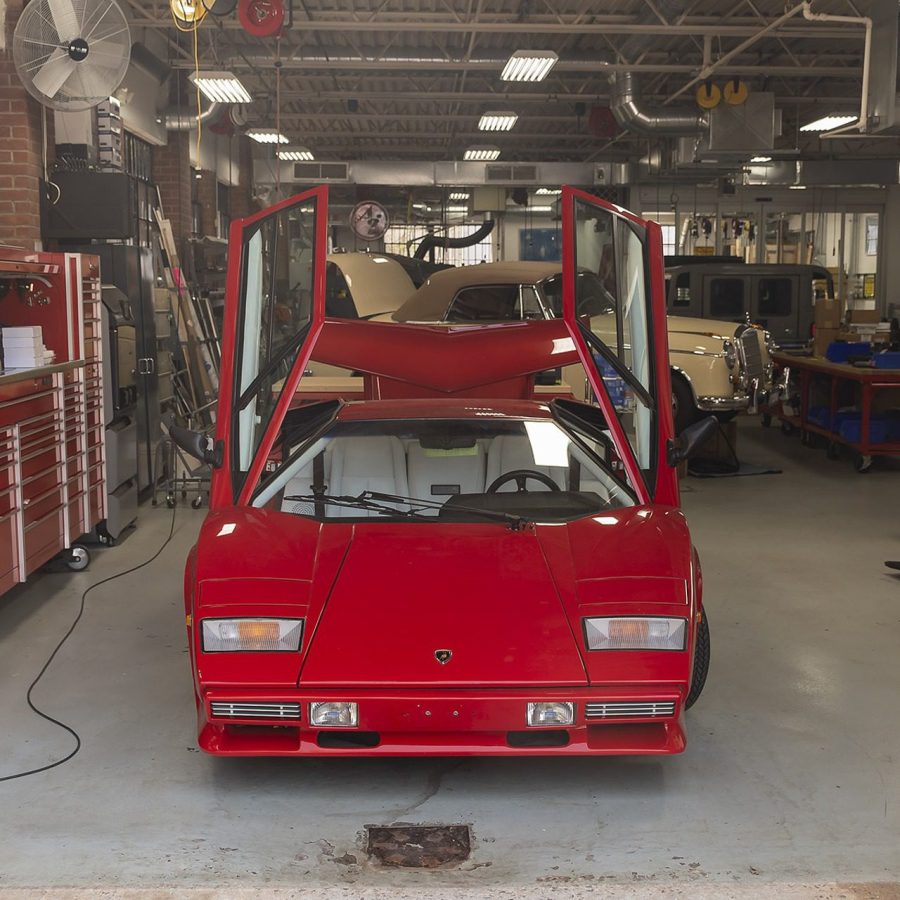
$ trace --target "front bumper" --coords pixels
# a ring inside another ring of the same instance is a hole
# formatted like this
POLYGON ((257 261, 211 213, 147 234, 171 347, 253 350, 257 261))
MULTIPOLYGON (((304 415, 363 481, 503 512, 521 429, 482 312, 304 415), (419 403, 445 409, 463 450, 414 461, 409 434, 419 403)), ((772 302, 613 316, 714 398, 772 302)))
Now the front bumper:
POLYGON ((627 755, 678 754, 686 748, 681 709, 686 686, 669 684, 650 687, 466 690, 283 690, 273 691, 219 688, 206 690, 198 706, 199 746, 209 754, 229 756, 417 756, 627 755), (330 700, 356 701, 359 705, 359 725, 354 728, 315 728, 308 723, 309 702, 330 700), (300 704, 300 718, 295 721, 213 716, 211 704, 300 704), (566 700, 575 702, 575 720, 573 726, 527 727, 525 716, 528 701, 566 700), (612 715, 602 718, 588 718, 586 703, 670 703, 668 715, 612 715))
POLYGON ((703 411, 712 412, 743 411, 750 407, 750 398, 745 395, 735 395, 731 397, 702 396, 697 398, 696 403, 697 408, 703 411))

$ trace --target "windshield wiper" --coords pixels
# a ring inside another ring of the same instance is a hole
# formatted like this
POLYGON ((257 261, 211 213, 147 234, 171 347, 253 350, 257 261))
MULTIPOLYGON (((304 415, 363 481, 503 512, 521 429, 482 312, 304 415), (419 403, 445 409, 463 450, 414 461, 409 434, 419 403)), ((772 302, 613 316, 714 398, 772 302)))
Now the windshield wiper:
MULTIPOLYGON (((423 516, 420 512, 413 510, 403 510, 378 502, 365 496, 368 492, 364 492, 357 497, 347 496, 331 496, 310 494, 306 495, 285 495, 284 500, 310 503, 314 505, 321 503, 345 508, 365 510, 393 516, 400 516, 410 518, 422 518, 423 516)), ((396 498, 405 501, 406 498, 396 498)), ((392 495, 383 495, 388 498, 392 495)))
POLYGON ((476 507, 454 504, 448 508, 445 503, 372 491, 365 491, 360 494, 358 499, 392 502, 401 502, 426 509, 442 509, 447 508, 452 511, 466 512, 506 522, 512 531, 519 531, 527 524, 527 520, 521 516, 506 512, 493 510, 487 510, 476 507))

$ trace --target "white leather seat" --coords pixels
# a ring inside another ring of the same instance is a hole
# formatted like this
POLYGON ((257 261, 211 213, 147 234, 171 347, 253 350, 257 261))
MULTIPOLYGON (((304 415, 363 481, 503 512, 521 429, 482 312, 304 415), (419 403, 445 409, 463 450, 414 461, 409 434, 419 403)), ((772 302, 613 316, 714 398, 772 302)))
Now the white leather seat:
MULTIPOLYGON (((390 436, 372 436, 368 437, 336 438, 332 445, 331 471, 328 492, 330 496, 356 496, 366 490, 409 496, 406 462, 403 445, 398 438, 390 436)), ((353 517, 378 516, 376 512, 329 506, 328 515, 334 517, 353 517)))
MULTIPOLYGON (((530 440, 525 435, 501 435, 493 439, 488 452, 487 460, 486 484, 488 488, 497 477, 510 471, 524 469, 540 472, 549 476, 562 491, 567 489, 566 481, 568 472, 567 467, 543 466, 535 464, 530 440)), ((526 484, 527 491, 549 491, 549 487, 534 479, 529 479, 526 484)), ((499 488, 499 492, 516 491, 516 482, 511 480, 499 488)))
MULTIPOLYGON (((483 445, 475 442, 472 447, 446 450, 423 448, 417 440, 408 447, 407 453, 410 496, 418 499, 442 502, 454 494, 483 493, 485 485, 485 457, 483 445)), ((433 511, 423 510, 427 514, 433 511)), ((438 509, 432 512, 437 515, 438 509)))

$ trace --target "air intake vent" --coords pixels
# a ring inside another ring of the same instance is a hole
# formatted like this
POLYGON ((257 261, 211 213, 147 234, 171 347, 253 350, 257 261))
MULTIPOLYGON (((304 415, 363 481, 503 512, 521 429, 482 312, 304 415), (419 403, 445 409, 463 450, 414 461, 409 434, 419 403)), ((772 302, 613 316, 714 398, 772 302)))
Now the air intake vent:
POLYGON ((485 171, 485 182, 490 183, 513 183, 520 184, 538 181, 538 166, 525 164, 487 164, 485 171))
POLYGON ((349 181, 349 168, 347 163, 336 163, 300 162, 294 164, 294 180, 299 181, 308 181, 318 183, 324 182, 349 181))
POLYGON ((587 703, 585 707, 585 715, 587 719, 653 717, 669 717, 674 715, 675 709, 675 701, 642 701, 640 702, 597 702, 587 703))
POLYGON ((234 702, 212 701, 211 706, 212 715, 219 718, 231 718, 269 720, 299 720, 301 716, 300 703, 268 703, 234 702))

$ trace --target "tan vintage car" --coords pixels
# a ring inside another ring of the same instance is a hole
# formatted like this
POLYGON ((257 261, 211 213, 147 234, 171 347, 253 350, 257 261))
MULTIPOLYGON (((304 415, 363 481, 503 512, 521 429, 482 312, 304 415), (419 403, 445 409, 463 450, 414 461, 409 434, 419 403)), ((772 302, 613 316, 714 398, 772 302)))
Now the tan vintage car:
MULTIPOLYGON (((714 413, 725 419, 741 411, 756 412, 757 404, 770 390, 772 369, 766 333, 748 325, 704 319, 668 316, 668 333, 676 429, 680 431, 703 414, 714 413)), ((400 322, 428 322, 469 323, 558 317, 562 307, 562 271, 559 263, 505 262, 453 268, 435 273, 392 315, 378 318, 400 322)), ((602 339, 615 331, 604 322, 604 316, 615 314, 615 304, 598 276, 588 271, 579 273, 579 302, 585 299, 595 333, 602 339)), ((584 388, 583 374, 576 367, 562 375, 578 397, 584 388)))

